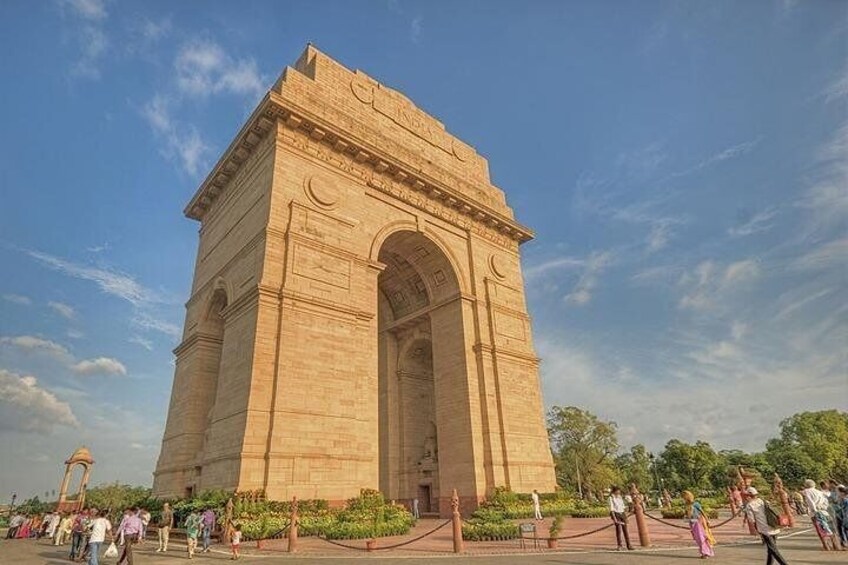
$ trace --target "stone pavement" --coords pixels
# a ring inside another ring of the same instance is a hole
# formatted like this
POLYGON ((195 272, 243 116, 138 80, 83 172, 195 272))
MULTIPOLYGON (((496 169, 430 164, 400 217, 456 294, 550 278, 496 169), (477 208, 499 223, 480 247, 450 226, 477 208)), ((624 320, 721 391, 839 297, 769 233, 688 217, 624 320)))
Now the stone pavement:
MULTIPOLYGON (((296 564, 342 565, 351 563, 376 562, 381 564, 428 565, 443 563, 454 565, 544 565, 552 564, 589 565, 615 564, 656 565, 693 562, 699 557, 691 543, 678 544, 674 547, 658 547, 621 553, 598 548, 549 550, 545 549, 520 551, 516 543, 501 542, 501 547, 485 549, 478 544, 466 543, 467 555, 457 556, 447 552, 421 551, 417 553, 392 551, 370 553, 347 550, 317 552, 303 544, 300 553, 292 555, 273 549, 256 550, 254 543, 244 544, 242 562, 250 564, 266 564, 286 561, 296 564)), ((4 540, 0 541, 0 564, 43 565, 67 564, 68 545, 58 548, 42 540, 4 540)), ((779 541, 780 549, 791 565, 808 564, 848 563, 848 552, 822 552, 815 534, 805 528, 790 533, 779 541)), ((765 554, 762 545, 754 538, 747 536, 731 542, 724 542, 717 545, 715 562, 730 565, 745 565, 764 562, 765 554)), ((166 556, 154 551, 156 544, 149 541, 136 552, 135 564, 168 565, 187 562, 184 544, 176 543, 166 556)), ((229 550, 216 545, 209 554, 197 554, 193 562, 202 563, 229 562, 229 550)), ((100 560, 107 565, 115 564, 115 560, 100 560)), ((308 541, 322 543, 314 539, 308 541)))

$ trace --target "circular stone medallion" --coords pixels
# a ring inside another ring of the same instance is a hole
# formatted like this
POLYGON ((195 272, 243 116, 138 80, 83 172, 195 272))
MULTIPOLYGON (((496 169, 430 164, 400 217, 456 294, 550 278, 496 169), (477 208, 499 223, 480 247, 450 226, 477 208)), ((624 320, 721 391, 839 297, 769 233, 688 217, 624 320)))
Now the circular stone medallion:
POLYGON ((338 190, 332 181, 320 176, 313 176, 308 178, 305 188, 306 194, 310 201, 320 207, 329 209, 334 207, 338 201, 338 190))
POLYGON ((363 103, 370 104, 373 100, 373 87, 361 80, 355 78, 351 80, 351 89, 356 98, 363 103))
POLYGON ((497 255, 491 255, 489 259, 489 266, 491 271, 497 278, 502 279, 506 278, 507 270, 507 265, 505 260, 501 256, 497 255))

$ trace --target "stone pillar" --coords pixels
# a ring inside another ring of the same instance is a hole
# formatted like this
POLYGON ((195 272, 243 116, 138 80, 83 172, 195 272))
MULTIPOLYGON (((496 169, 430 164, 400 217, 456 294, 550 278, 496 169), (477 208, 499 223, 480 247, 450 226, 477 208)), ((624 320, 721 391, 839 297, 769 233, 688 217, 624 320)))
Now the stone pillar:
POLYGON ((631 484, 630 493, 633 500, 635 517, 641 546, 644 547, 650 547, 651 543, 648 527, 646 522, 643 503, 644 497, 639 491, 635 484, 631 484))
POLYGON ((288 542, 288 547, 287 551, 290 553, 296 552, 298 532, 298 505, 297 498, 296 496, 292 498, 292 504, 288 542))
POLYGON ((453 541, 454 553, 459 553, 463 552, 462 526, 461 521, 461 517, 459 509, 460 504, 458 494, 456 489, 453 489, 451 498, 452 512, 452 519, 453 541))
POLYGON ((60 504, 66 501, 67 495, 67 490, 71 475, 71 468, 70 464, 66 464, 66 468, 65 472, 60 488, 59 496, 59 500, 58 500, 60 504))

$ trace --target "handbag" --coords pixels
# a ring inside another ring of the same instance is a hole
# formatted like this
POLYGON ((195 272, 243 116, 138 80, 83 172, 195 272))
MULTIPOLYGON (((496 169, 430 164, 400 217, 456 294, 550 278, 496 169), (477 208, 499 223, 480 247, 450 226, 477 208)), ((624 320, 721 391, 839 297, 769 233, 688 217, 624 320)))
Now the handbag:
POLYGON ((114 542, 111 542, 104 554, 104 558, 117 558, 119 554, 117 547, 114 542))

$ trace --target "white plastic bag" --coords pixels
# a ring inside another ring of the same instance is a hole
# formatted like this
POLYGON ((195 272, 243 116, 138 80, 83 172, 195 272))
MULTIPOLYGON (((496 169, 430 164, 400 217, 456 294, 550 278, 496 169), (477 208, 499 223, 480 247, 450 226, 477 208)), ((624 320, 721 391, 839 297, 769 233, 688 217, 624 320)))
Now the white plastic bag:
POLYGON ((108 558, 117 558, 119 554, 118 549, 114 542, 112 542, 104 553, 103 557, 108 558))

